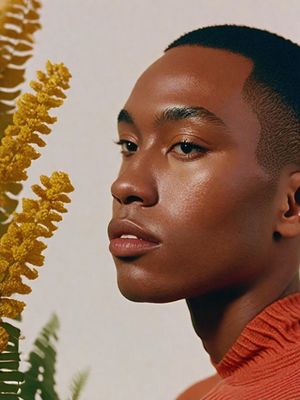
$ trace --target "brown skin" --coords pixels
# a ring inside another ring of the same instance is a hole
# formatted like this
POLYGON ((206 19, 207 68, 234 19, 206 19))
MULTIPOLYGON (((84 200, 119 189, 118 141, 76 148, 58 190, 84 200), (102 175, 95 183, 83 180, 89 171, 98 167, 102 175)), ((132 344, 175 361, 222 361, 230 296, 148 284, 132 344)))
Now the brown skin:
POLYGON ((117 269, 118 286, 124 296, 132 301, 162 303, 186 298, 195 330, 213 361, 219 362, 251 319, 269 304, 282 297, 300 290, 298 271, 300 260, 300 207, 294 196, 300 185, 300 172, 296 165, 290 165, 283 169, 278 185, 274 186, 268 175, 256 162, 255 151, 260 133, 260 122, 242 96, 243 86, 253 67, 252 61, 242 56, 222 50, 192 46, 182 46, 168 51, 148 68, 138 80, 124 107, 134 119, 134 123, 119 122, 119 138, 135 143, 136 147, 123 145, 124 154, 118 178, 111 186, 113 198, 113 218, 131 219, 155 233, 161 241, 160 247, 133 259, 114 258, 117 269), (167 108, 176 106, 193 106, 204 107, 223 120, 228 129, 197 118, 155 124, 155 116, 167 108), (209 150, 201 153, 194 149, 187 155, 180 145, 173 146, 186 139, 209 150), (282 234, 282 241, 275 241, 272 234, 276 231, 282 234))

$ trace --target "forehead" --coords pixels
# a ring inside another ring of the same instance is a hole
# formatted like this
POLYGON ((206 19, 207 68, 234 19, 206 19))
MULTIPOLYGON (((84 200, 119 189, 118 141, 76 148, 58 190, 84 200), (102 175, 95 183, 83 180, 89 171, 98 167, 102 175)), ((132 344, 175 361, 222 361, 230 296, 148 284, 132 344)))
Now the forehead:
POLYGON ((253 61, 239 54, 234 54, 224 50, 185 45, 170 49, 144 72, 137 81, 125 105, 125 109, 131 113, 137 119, 149 119, 149 124, 152 117, 167 107, 174 105, 184 105, 204 107, 222 119, 231 130, 250 130, 259 131, 259 123, 256 116, 242 97, 243 85, 253 69, 253 61))

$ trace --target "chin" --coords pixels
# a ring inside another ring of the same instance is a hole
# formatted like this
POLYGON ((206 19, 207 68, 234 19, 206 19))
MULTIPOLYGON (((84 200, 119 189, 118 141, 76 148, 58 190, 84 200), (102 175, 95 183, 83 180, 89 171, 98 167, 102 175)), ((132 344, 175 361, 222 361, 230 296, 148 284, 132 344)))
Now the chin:
POLYGON ((171 288, 158 283, 157 281, 149 279, 143 280, 136 278, 138 277, 128 279, 128 278, 118 275, 118 280, 117 282, 120 293, 127 299, 134 302, 161 303, 167 303, 177 301, 185 298, 183 294, 171 288))

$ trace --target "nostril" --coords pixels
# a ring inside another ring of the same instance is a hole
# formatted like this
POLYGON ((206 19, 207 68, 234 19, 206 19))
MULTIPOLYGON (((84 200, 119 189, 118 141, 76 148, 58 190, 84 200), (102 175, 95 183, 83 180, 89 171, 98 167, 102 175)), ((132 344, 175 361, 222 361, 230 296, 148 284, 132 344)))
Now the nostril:
POLYGON ((120 175, 116 181, 111 185, 111 194, 115 202, 115 199, 119 204, 126 205, 133 203, 135 203, 145 207, 154 205, 157 202, 158 196, 156 185, 154 180, 145 180, 143 176, 126 173, 126 175, 124 174, 120 175))
POLYGON ((140 197, 131 195, 132 196, 129 196, 125 199, 124 204, 129 204, 133 202, 138 201, 143 202, 143 201, 140 197))

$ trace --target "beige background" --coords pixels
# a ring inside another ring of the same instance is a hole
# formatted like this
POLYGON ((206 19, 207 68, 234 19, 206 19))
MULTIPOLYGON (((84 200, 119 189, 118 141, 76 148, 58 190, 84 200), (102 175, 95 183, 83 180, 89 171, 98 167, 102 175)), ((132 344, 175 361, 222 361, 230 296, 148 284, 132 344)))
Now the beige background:
POLYGON ((32 284, 33 292, 29 296, 22 326, 25 337, 22 346, 23 353, 28 351, 35 336, 54 310, 58 313, 61 321, 57 381, 60 392, 66 397, 68 384, 74 372, 87 366, 91 367, 92 372, 83 400, 171 400, 188 385, 214 372, 200 341, 193 331, 188 311, 184 301, 162 305, 130 302, 121 296, 117 289, 114 265, 108 249, 106 230, 111 210, 110 185, 117 173, 120 159, 119 148, 112 143, 116 136, 116 117, 139 74, 160 55, 168 44, 183 33, 205 25, 221 23, 236 23, 269 29, 300 43, 300 29, 299 24, 300 0, 254 0, 248 1, 158 0, 109 0, 44 0, 42 14, 43 29, 36 36, 35 55, 28 65, 27 78, 33 79, 37 69, 43 69, 47 57, 56 62, 63 61, 71 70, 73 77, 66 104, 52 114, 60 117, 47 141, 47 147, 41 149, 42 157, 34 162, 30 170, 30 178, 25 185, 24 196, 30 196, 30 185, 37 182, 40 174, 49 174, 55 170, 63 170, 69 173, 75 189, 69 209, 55 236, 48 241, 45 266, 41 268, 39 279, 32 284))

